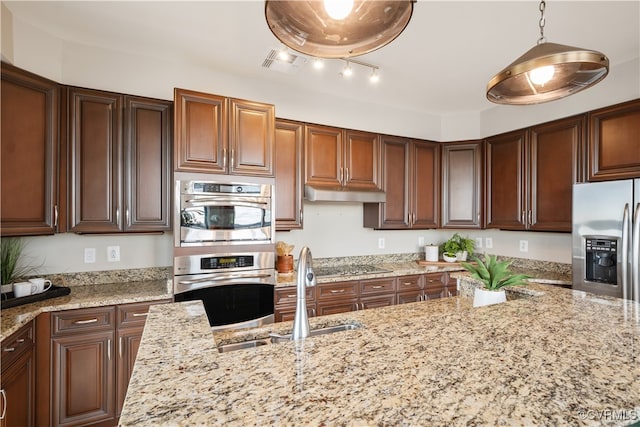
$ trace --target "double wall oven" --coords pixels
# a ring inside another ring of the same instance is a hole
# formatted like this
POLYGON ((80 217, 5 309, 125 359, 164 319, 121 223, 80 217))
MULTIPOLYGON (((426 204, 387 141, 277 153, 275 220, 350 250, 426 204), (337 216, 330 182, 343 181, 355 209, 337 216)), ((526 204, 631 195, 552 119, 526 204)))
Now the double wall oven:
POLYGON ((275 224, 272 218, 274 180, 266 178, 200 174, 187 174, 175 172, 174 224, 174 275, 173 286, 175 301, 202 300, 211 326, 215 329, 250 327, 274 321, 275 251, 275 224))

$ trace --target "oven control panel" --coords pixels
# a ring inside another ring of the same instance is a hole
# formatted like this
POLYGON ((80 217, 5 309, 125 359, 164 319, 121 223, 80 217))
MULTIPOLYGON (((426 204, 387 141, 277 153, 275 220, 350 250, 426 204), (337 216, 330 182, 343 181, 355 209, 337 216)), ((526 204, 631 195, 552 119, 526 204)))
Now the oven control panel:
POLYGON ((243 267, 250 267, 254 266, 254 255, 240 255, 228 256, 224 256, 202 257, 200 260, 200 268, 203 270, 236 268, 243 267))

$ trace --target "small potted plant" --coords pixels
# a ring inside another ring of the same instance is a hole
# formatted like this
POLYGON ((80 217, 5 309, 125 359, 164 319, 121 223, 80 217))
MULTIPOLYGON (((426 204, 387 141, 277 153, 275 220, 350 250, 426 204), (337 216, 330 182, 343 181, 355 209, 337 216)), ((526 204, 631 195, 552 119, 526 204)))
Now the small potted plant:
POLYGON ((471 273, 471 277, 483 282, 484 288, 475 288, 473 307, 493 304, 506 301, 506 295, 504 287, 508 286, 525 285, 524 280, 531 277, 525 274, 514 274, 509 269, 511 261, 497 261, 496 256, 486 255, 484 261, 476 257, 472 257, 477 264, 462 263, 462 267, 471 273))
POLYGON ((461 261, 466 261, 468 254, 472 254, 475 248, 475 244, 474 240, 467 237, 462 237, 459 233, 455 233, 451 238, 444 243, 442 247, 443 259, 448 262, 461 261))
POLYGON ((18 261, 24 248, 24 242, 19 238, 2 238, 0 241, 1 251, 0 258, 0 282, 2 293, 11 292, 12 287, 12 283, 18 281, 35 268, 27 266, 19 266, 18 261))

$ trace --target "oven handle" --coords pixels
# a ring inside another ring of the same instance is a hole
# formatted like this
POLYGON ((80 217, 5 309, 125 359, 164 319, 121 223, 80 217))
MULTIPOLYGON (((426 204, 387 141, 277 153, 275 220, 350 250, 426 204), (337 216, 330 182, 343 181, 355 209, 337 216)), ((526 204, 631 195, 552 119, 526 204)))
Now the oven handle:
POLYGON ((268 273, 258 274, 248 273, 250 274, 233 274, 217 275, 214 277, 208 277, 196 279, 186 280, 182 280, 178 281, 179 284, 184 285, 190 285, 198 283, 209 282, 215 282, 224 280, 239 279, 250 279, 255 278, 259 279, 272 277, 272 275, 268 273))
POLYGON ((264 201, 256 200, 256 198, 244 198, 240 199, 236 198, 230 198, 208 197, 196 197, 198 198, 186 199, 185 198, 184 203, 192 204, 193 203, 204 203, 226 205, 232 205, 243 204, 243 203, 247 204, 268 205, 269 203, 268 201, 264 201))

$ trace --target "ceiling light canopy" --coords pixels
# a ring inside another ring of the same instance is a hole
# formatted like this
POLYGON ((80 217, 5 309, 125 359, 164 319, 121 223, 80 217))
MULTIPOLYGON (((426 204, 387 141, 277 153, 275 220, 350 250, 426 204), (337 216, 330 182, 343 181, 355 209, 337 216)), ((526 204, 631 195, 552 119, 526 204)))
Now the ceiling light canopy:
POLYGON ((359 56, 381 48, 395 39, 406 27, 412 15, 414 0, 393 1, 373 0, 330 0, 292 1, 277 0, 265 2, 265 16, 270 29, 277 38, 291 49, 310 56, 326 58, 345 58, 359 56))
POLYGON ((609 60, 603 53, 559 44, 545 42, 544 34, 545 16, 544 18, 545 0, 540 3, 541 18, 539 23, 541 36, 536 46, 532 48, 492 78, 487 85, 487 97, 489 101, 500 104, 523 105, 541 103, 559 99, 578 92, 597 83, 607 76, 609 68, 609 60))

